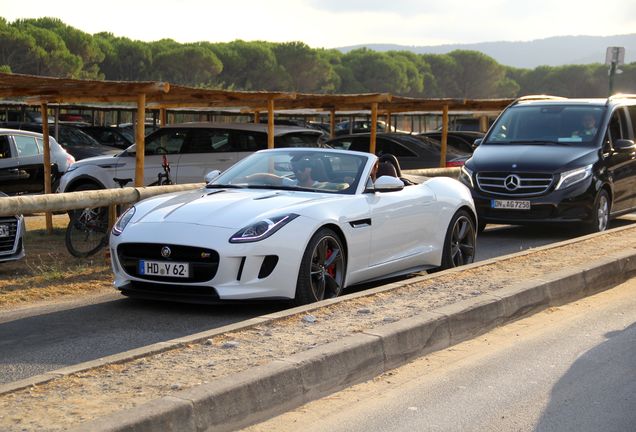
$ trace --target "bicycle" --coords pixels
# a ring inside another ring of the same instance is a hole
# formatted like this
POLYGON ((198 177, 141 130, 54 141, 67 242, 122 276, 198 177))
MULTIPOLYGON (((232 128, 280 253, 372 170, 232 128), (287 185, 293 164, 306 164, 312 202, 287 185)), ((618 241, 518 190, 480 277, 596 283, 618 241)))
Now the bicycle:
MULTIPOLYGON (((87 208, 70 212, 70 218, 65 235, 65 245, 70 254, 79 258, 84 258, 93 255, 108 244, 109 232, 109 207, 97 207, 95 208, 87 208)), ((162 153, 162 172, 158 173, 157 180, 147 186, 155 186, 172 185, 173 183, 170 173, 170 165, 166 153, 162 153)), ((122 189, 129 183, 134 180, 131 178, 112 178, 122 189)), ((121 210, 118 205, 117 213, 119 216, 121 210)))

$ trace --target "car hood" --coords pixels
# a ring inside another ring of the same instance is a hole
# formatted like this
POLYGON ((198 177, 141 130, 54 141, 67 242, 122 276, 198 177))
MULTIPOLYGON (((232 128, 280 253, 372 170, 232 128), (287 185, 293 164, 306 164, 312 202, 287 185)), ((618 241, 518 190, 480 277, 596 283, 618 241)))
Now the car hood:
POLYGON ((574 167, 585 165, 594 162, 598 149, 591 147, 559 145, 510 145, 487 144, 478 146, 468 164, 470 169, 477 171, 508 171, 512 169, 519 171, 540 171, 555 172, 574 167))
POLYGON ((136 205, 137 210, 132 223, 187 223, 212 227, 240 229, 250 222, 259 220, 264 217, 271 217, 288 213, 300 213, 315 203, 340 199, 341 195, 279 190, 206 189, 199 189, 195 191, 158 196, 141 202, 136 205))
POLYGON ((121 153, 121 149, 108 154, 97 156, 90 157, 79 160, 74 163, 75 167, 86 165, 94 165, 98 166, 107 167, 116 164, 118 160, 117 156, 121 153))

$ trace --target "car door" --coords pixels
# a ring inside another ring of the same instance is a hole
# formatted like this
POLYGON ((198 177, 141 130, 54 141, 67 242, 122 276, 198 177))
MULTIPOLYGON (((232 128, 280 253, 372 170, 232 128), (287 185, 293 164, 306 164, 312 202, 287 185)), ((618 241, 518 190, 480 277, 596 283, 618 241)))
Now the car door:
POLYGON ((627 113, 624 107, 619 107, 612 113, 604 141, 603 156, 608 172, 613 180, 613 199, 612 212, 619 212, 631 208, 633 204, 634 196, 634 179, 636 172, 636 157, 633 152, 619 152, 614 147, 614 143, 619 139, 634 139, 627 120, 627 113))
POLYGON ((433 237, 432 232, 436 225, 435 220, 436 215, 435 196, 427 186, 410 186, 398 191, 369 193, 367 198, 371 217, 371 249, 369 266, 387 265, 398 260, 411 256, 429 253, 434 249, 430 241, 433 237))
POLYGON ((0 191, 4 192, 9 195, 14 195, 25 191, 24 182, 29 176, 25 171, 20 171, 17 152, 13 143, 13 138, 9 135, 0 135, 0 191))
MULTIPOLYGON (((147 137, 145 141, 144 162, 144 185, 149 185, 158 181, 158 175, 165 173, 162 166, 163 160, 164 153, 169 163, 173 182, 178 183, 174 174, 178 169, 181 152, 187 137, 187 131, 179 128, 167 128, 161 129, 147 137)), ((136 150, 136 146, 131 149, 123 153, 118 159, 118 165, 115 172, 114 178, 135 178, 136 150)))
POLYGON ((19 188, 25 193, 37 193, 44 191, 44 173, 42 149, 34 136, 26 135, 14 134, 13 139, 18 158, 19 181, 19 188))
POLYGON ((191 128, 188 133, 188 138, 185 142, 176 175, 177 183, 199 183, 203 181, 205 175, 209 172, 217 169, 222 171, 234 164, 238 157, 236 150, 232 144, 230 138, 230 131, 226 129, 208 128, 191 128))

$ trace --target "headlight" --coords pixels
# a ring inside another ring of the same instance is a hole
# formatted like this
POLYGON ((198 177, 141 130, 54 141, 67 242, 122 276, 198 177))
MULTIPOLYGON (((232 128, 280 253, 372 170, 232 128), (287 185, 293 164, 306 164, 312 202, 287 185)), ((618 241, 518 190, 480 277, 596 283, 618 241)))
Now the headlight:
POLYGON ((113 235, 119 236, 123 231, 134 215, 136 210, 135 207, 131 207, 119 217, 113 227, 112 232, 113 235))
POLYGON ((583 167, 571 170, 561 173, 557 186, 555 190, 564 189, 588 178, 592 173, 592 165, 590 165, 583 167))
POLYGON ((460 181, 466 185, 471 186, 469 187, 474 188, 473 179, 473 172, 464 165, 463 165, 460 172, 459 179, 460 181))
POLYGON ((235 234, 229 239, 230 243, 238 243, 257 242, 269 237, 289 222, 297 217, 297 214, 287 214, 285 215, 279 216, 261 220, 242 229, 235 234))

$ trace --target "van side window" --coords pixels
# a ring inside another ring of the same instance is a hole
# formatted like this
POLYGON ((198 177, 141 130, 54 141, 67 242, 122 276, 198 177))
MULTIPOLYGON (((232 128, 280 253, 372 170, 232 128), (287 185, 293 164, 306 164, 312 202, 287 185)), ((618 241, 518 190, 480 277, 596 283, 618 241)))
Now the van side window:
POLYGON ((609 131, 610 139, 612 143, 616 140, 629 137, 626 118, 624 109, 618 108, 612 115, 609 125, 609 131))
POLYGON ((631 120, 632 131, 632 135, 631 139, 636 139, 636 105, 632 105, 627 107, 631 120))
POLYGON ((13 137, 17 150, 19 157, 23 157, 34 156, 39 154, 39 150, 36 142, 34 137, 28 136, 23 136, 17 135, 13 137))

